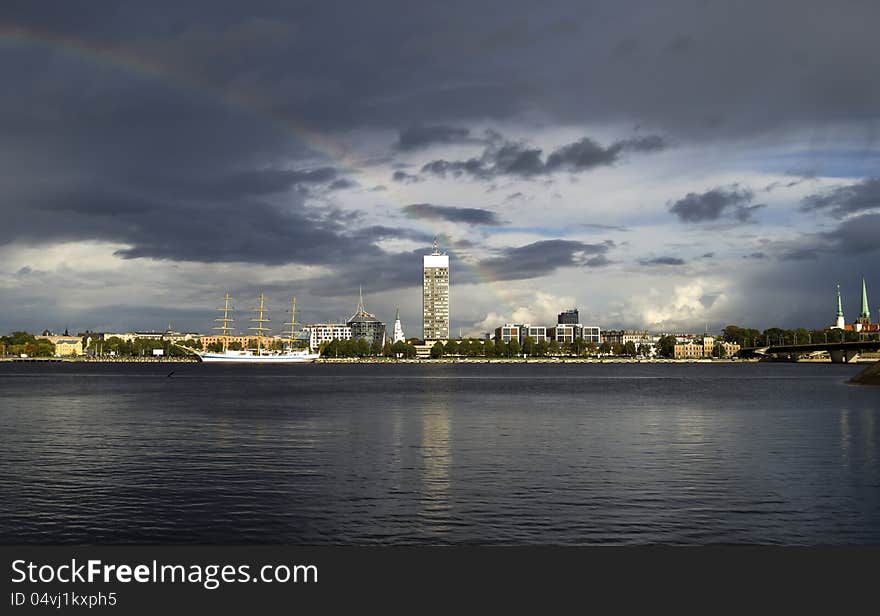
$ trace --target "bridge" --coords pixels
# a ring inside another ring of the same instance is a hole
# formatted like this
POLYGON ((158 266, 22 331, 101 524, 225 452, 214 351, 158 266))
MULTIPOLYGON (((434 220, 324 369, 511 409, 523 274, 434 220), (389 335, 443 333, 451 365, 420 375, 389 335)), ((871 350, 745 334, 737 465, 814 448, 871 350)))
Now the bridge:
POLYGON ((821 352, 827 352, 833 363, 848 363, 857 359, 861 353, 869 351, 880 351, 880 340, 869 341, 865 340, 854 342, 832 342, 797 344, 785 344, 740 348, 739 357, 774 356, 780 359, 787 359, 795 362, 803 357, 821 352))

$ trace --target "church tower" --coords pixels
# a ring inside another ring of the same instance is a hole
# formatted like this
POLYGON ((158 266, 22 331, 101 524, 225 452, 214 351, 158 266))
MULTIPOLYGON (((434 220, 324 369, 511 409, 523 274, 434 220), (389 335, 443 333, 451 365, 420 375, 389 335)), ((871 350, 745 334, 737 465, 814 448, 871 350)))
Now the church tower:
POLYGON ((842 330, 845 329, 845 321, 843 312, 842 307, 842 303, 840 290, 840 286, 838 283, 837 288, 837 312, 835 325, 831 329, 838 329, 842 330))
POLYGON ((393 328, 393 336, 392 343, 401 342, 405 342, 405 336, 402 327, 399 314, 399 307, 397 307, 395 320, 393 328))
POLYGON ((865 280, 864 277, 862 281, 861 304, 861 310, 859 318, 857 323, 864 325, 870 324, 870 317, 869 306, 867 297, 865 280))

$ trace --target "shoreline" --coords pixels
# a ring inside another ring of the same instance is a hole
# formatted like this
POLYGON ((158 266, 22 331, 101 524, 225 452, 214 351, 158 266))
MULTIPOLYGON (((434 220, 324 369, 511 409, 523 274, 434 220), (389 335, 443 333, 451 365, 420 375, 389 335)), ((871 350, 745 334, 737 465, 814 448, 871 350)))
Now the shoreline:
MULTIPOLYGON (((725 358, 701 359, 677 359, 663 358, 643 359, 618 357, 610 358, 580 358, 576 357, 532 358, 498 358, 470 357, 468 358, 427 358, 405 359, 381 358, 322 358, 309 362, 299 362, 305 364, 311 363, 320 364, 508 364, 669 364, 715 364, 790 363, 833 364, 829 359, 806 359, 795 362, 783 362, 754 359, 725 358)), ((66 363, 102 364, 138 363, 143 364, 158 364, 203 363, 198 360, 187 357, 159 358, 92 358, 82 357, 20 358, 9 357, 0 359, 0 363, 18 363, 45 364, 66 363)), ((872 364, 878 362, 878 358, 861 358, 849 364, 872 364)))

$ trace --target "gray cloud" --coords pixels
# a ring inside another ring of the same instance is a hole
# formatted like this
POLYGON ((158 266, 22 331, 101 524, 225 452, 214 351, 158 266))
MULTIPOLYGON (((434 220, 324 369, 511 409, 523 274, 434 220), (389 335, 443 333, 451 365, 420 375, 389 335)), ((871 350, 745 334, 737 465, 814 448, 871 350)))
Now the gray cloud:
POLYGON ((802 209, 806 211, 815 211, 820 210, 827 211, 833 216, 840 218, 855 213, 880 208, 880 178, 866 178, 858 183, 847 186, 837 187, 823 192, 805 197, 802 203, 802 209))
POLYGON ((401 170, 398 170, 393 173, 392 178, 393 182, 404 183, 415 183, 423 180, 417 175, 413 174, 409 174, 401 170))
POLYGON ((661 256, 659 257, 638 260, 640 264, 646 266, 675 266, 684 265, 685 261, 679 258, 668 256, 661 256))
POLYGON ((681 222, 696 223, 717 220, 727 213, 732 212, 735 218, 742 222, 748 221, 753 213, 763 205, 750 206, 746 205, 754 198, 751 190, 739 188, 736 184, 727 188, 717 187, 702 193, 689 193, 670 207, 670 212, 677 216, 681 222))
POLYGON ((589 244, 577 241, 555 239, 557 240, 545 240, 522 246, 502 249, 500 256, 483 260, 479 264, 480 272, 494 280, 512 280, 533 278, 549 274, 562 267, 582 266, 591 267, 600 267, 610 263, 606 256, 610 249, 614 247, 614 243, 610 241, 594 244, 589 244))
POLYGON ((424 203, 406 205, 402 210, 405 214, 418 218, 469 224, 474 225, 486 225, 495 226, 503 224, 496 214, 489 210, 474 208, 465 208, 435 205, 424 203))
POLYGON ((587 137, 555 149, 544 159, 542 149, 505 141, 489 144, 479 159, 473 158, 462 161, 435 160, 424 165, 421 172, 445 177, 449 174, 456 177, 466 174, 478 179, 490 179, 499 176, 517 176, 523 178, 545 175, 560 171, 582 172, 601 166, 611 165, 619 161, 623 152, 630 151, 643 153, 660 151, 667 146, 661 137, 653 135, 617 141, 606 147, 587 137))
POLYGON ((421 149, 433 145, 466 142, 469 137, 470 131, 465 128, 446 126, 413 126, 399 132, 398 140, 395 145, 398 150, 407 151, 421 149))

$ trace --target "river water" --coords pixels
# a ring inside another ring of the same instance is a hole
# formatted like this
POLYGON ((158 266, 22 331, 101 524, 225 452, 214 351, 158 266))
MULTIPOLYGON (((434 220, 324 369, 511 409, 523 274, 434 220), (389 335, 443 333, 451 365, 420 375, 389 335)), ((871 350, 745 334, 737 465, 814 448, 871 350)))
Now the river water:
POLYGON ((860 366, 821 364, 568 364, 467 364, 227 366, 196 364, 0 364, 0 543, 599 544, 757 543, 762 544, 880 544, 880 389, 845 384, 860 366))

